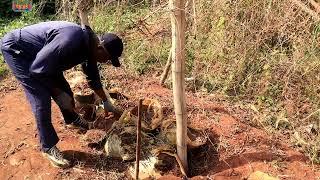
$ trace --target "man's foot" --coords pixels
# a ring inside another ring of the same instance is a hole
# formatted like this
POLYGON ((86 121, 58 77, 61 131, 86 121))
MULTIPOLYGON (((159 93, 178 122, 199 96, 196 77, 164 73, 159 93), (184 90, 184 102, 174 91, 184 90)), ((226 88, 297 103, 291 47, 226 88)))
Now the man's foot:
POLYGON ((72 128, 78 128, 86 130, 90 129, 89 128, 89 123, 85 120, 79 116, 77 119, 70 124, 67 125, 67 127, 72 128))
POLYGON ((61 154, 60 150, 55 146, 53 147, 49 150, 47 152, 43 152, 43 155, 48 158, 53 166, 61 168, 65 168, 70 166, 70 162, 66 159, 64 158, 62 152, 61 154))

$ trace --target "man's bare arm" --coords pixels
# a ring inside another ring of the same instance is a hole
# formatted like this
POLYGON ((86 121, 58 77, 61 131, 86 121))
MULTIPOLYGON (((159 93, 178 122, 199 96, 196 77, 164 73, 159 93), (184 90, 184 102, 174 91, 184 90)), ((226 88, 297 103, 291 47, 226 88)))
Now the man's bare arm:
POLYGON ((103 88, 95 90, 94 89, 95 94, 97 94, 102 100, 103 101, 107 101, 108 99, 106 94, 103 88))

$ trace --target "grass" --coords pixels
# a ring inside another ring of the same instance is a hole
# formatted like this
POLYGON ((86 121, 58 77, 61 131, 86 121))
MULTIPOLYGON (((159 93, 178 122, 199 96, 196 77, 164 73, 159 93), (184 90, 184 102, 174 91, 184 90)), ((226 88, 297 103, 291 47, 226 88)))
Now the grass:
MULTIPOLYGON (((13 19, 9 20, 10 19, 1 19, 0 17, 0 36, 1 38, 8 32, 15 29, 25 26, 27 24, 28 24, 25 20, 25 16, 22 17, 17 19, 13 19)), ((2 55, 0 58, 0 76, 6 75, 5 74, 8 70, 7 65, 6 67, 4 60, 2 55)))
POLYGON ((0 58, 0 77, 6 74, 7 70, 7 68, 5 64, 2 55, 0 58))
MULTIPOLYGON (((40 17, 37 11, 38 10, 34 10, 34 11, 23 13, 20 17, 12 18, 7 19, 5 18, 0 17, 0 39, 7 33, 15 29, 16 29, 29 25, 34 24, 41 21, 45 21, 53 18, 52 16, 42 17, 40 17)), ((6 74, 7 71, 8 73, 8 68, 5 63, 3 59, 3 56, 0 56, 0 76, 2 76, 6 74)), ((34 8, 37 9, 36 7, 34 8)))
POLYGON ((161 67, 161 65, 165 64, 169 51, 170 43, 170 36, 166 35, 161 37, 153 35, 160 32, 154 27, 150 28, 149 23, 155 24, 156 23, 162 23, 167 19, 159 18, 162 12, 149 15, 150 9, 146 5, 139 8, 127 6, 120 6, 116 8, 114 5, 103 9, 96 9, 91 17, 91 23, 96 32, 101 34, 105 32, 114 32, 120 35, 124 40, 125 46, 123 58, 124 64, 127 68, 138 74, 144 74, 161 67))

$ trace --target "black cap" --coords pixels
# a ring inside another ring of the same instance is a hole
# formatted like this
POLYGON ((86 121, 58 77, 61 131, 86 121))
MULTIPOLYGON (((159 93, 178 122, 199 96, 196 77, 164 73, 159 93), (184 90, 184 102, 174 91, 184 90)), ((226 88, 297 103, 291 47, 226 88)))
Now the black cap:
POLYGON ((120 67, 119 57, 120 57, 123 51, 123 44, 121 39, 116 35, 112 33, 108 33, 103 35, 100 37, 100 42, 103 46, 108 52, 111 56, 111 61, 113 66, 118 67, 120 67))

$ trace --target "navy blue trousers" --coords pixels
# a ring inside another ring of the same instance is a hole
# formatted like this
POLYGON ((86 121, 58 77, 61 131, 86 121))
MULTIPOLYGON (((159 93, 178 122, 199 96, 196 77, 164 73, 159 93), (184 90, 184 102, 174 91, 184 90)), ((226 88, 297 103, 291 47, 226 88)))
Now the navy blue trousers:
MULTIPOLYGON (((50 89, 43 84, 38 80, 34 78, 29 75, 29 68, 32 62, 35 57, 31 57, 28 53, 21 50, 22 48, 19 47, 19 43, 15 39, 15 32, 6 35, 2 40, 2 45, 1 49, 5 61, 8 65, 14 75, 23 87, 27 98, 31 106, 34 115, 36 120, 37 128, 40 141, 41 147, 43 151, 47 151, 58 143, 59 139, 51 121, 51 97, 55 100, 56 98, 52 94, 50 89)), ((58 88, 62 90, 68 94, 73 98, 73 94, 70 87, 68 83, 62 73, 58 73, 56 77, 52 77, 59 86, 58 88)), ((66 124, 69 124, 79 117, 76 112, 71 112, 65 111, 60 108, 66 124)))

